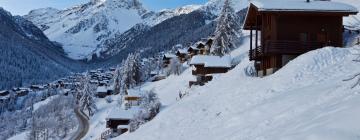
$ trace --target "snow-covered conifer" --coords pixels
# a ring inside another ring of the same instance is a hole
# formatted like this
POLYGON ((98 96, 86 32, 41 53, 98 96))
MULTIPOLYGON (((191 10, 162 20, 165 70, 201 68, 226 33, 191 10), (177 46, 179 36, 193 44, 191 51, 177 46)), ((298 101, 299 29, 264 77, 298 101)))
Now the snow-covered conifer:
POLYGON ((239 21, 236 15, 235 14, 235 10, 232 8, 230 0, 225 0, 223 8, 220 15, 218 19, 218 21, 214 35, 214 43, 212 48, 212 54, 220 56, 222 56, 228 53, 233 49, 235 48, 235 44, 234 44, 241 36, 241 25, 239 25, 239 21))

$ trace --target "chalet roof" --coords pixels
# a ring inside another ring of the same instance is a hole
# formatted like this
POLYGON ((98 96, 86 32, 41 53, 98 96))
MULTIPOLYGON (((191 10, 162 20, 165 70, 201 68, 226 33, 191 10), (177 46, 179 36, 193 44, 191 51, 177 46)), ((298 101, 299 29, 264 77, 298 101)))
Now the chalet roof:
POLYGON ((343 3, 336 2, 330 1, 318 1, 310 0, 310 2, 306 2, 306 0, 252 0, 250 3, 257 7, 259 12, 260 11, 293 11, 314 12, 343 12, 356 13, 359 11, 354 6, 343 3))
POLYGON ((204 67, 224 68, 230 68, 231 66, 231 57, 228 55, 222 57, 218 56, 199 55, 198 55, 196 56, 194 56, 191 60, 190 65, 204 65, 204 67))
POLYGON ((133 107, 130 109, 126 110, 119 107, 114 107, 116 108, 113 108, 109 114, 109 116, 105 119, 109 120, 107 119, 120 120, 129 120, 133 118, 135 114, 139 112, 140 109, 137 107, 133 107))
POLYGON ((199 49, 193 46, 189 47, 188 50, 189 52, 191 49, 194 50, 199 50, 199 49))
POLYGON ((99 86, 96 91, 98 93, 106 93, 107 92, 107 88, 104 86, 99 86))
POLYGON ((129 94, 124 96, 131 97, 141 97, 144 92, 144 91, 135 90, 133 89, 129 89, 131 90, 127 90, 127 94, 129 94))
POLYGON ((188 50, 186 49, 180 49, 176 52, 182 54, 187 54, 188 50))
POLYGON ((164 57, 167 58, 173 58, 178 57, 176 55, 172 54, 164 54, 164 57))

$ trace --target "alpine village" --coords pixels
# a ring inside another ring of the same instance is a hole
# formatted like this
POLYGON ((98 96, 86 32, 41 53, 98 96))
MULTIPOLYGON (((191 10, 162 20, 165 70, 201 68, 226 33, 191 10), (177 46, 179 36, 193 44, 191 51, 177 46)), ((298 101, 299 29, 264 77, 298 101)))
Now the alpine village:
POLYGON ((188 5, 174 9, 165 9, 157 12, 146 9, 141 0, 90 0, 90 2, 62 10, 51 8, 34 9, 24 16, 14 16, 6 10, 5 4, 0 10, 0 67, 0 140, 145 140, 278 140, 282 139, 297 140, 358 140, 360 135, 360 16, 359 11, 360 1, 356 0, 210 0, 201 5, 188 5))

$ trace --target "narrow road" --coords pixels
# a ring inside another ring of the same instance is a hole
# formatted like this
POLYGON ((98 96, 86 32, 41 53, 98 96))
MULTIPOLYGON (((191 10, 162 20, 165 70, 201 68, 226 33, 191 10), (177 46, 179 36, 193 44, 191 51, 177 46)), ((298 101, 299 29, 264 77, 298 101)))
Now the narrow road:
POLYGON ((83 114, 79 107, 78 107, 74 109, 74 111, 76 115, 79 122, 79 126, 78 129, 75 134, 70 140, 81 140, 87 133, 89 129, 89 125, 88 118, 87 116, 83 114))

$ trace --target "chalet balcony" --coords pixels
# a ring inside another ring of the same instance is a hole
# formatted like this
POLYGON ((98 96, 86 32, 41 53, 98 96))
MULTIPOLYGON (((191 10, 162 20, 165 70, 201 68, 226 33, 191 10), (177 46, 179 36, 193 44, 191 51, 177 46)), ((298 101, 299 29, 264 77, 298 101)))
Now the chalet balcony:
POLYGON ((325 43, 317 42, 311 42, 293 41, 267 41, 266 43, 266 47, 262 48, 264 49, 264 54, 286 54, 293 55, 302 54, 307 52, 313 50, 321 48, 325 46, 325 43))
POLYGON ((278 41, 266 41, 265 46, 266 47, 259 46, 249 51, 249 56, 250 60, 259 60, 263 57, 261 56, 276 55, 280 54, 291 55, 297 55, 305 53, 309 51, 321 48, 325 46, 325 43, 317 42, 312 42, 292 41, 287 41, 282 40, 278 41))
POLYGON ((262 55, 262 48, 263 47, 259 46, 258 47, 249 51, 249 56, 250 60, 260 60, 260 59, 262 55))

